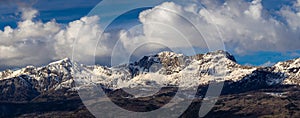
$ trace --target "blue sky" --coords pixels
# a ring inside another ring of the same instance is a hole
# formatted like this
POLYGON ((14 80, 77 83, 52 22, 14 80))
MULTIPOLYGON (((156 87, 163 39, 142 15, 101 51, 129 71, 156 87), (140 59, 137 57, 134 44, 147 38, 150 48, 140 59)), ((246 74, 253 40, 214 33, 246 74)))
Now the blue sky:
MULTIPOLYGON (((79 19, 87 15, 101 0, 88 0, 90 1, 82 0, 29 0, 29 2, 25 3, 25 7, 30 7, 35 9, 39 11, 38 16, 32 20, 37 21, 48 22, 55 19, 58 24, 67 25, 71 22, 79 19)), ((282 61, 300 57, 300 45, 299 48, 291 50, 286 51, 274 51, 270 50, 254 51, 249 51, 245 53, 241 54, 236 52, 232 49, 228 48, 227 50, 232 53, 240 64, 251 65, 270 65, 275 63, 279 61, 282 61)), ((2 1, 0 5, 0 29, 3 30, 5 26, 11 26, 12 28, 16 28, 19 21, 22 20, 20 10, 18 10, 20 6, 24 8, 24 3, 20 4, 17 2, 2 1)), ((119 17, 111 24, 107 30, 112 30, 124 28, 125 29, 129 27, 140 23, 138 18, 140 12, 149 8, 140 9, 134 10, 123 15, 119 17)), ((284 19, 275 13, 284 6, 291 6, 296 1, 286 0, 263 0, 262 3, 263 7, 275 18, 284 22, 284 19)), ((108 14, 116 12, 112 10, 112 11, 105 13, 108 14)), ((199 50, 199 52, 203 52, 203 50, 199 50)), ((252 1, 248 0, 246 1, 252 1)))
MULTIPOLYGON (((31 5, 30 4, 32 3, 26 3, 28 4, 32 7, 38 10, 39 12, 37 19, 41 20, 45 22, 54 19, 59 23, 68 23, 71 21, 77 20, 86 15, 102 0, 89 0, 88 2, 84 0, 37 0, 31 5)), ((12 2, 8 2, 0 4, 0 15, 1 13, 0 20, 0 27, 2 30, 5 26, 10 25, 8 26, 16 27, 16 25, 17 21, 21 20, 18 14, 19 10, 18 9, 19 5, 13 1, 12 2)))

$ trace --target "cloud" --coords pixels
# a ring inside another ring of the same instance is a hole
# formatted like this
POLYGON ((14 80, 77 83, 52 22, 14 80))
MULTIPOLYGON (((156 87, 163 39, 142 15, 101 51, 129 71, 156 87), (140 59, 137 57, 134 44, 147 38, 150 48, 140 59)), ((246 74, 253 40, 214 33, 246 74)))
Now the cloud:
POLYGON ((66 25, 59 24, 54 20, 44 23, 40 21, 35 21, 31 20, 38 14, 37 10, 30 8, 24 8, 22 11, 22 21, 18 22, 17 28, 13 29, 9 26, 6 26, 3 31, 0 31, 0 67, 16 67, 30 65, 42 65, 54 60, 56 60, 68 57, 71 58, 72 56, 74 38, 78 38, 80 44, 77 53, 83 57, 90 56, 94 56, 93 50, 88 47, 95 47, 96 42, 94 41, 98 39, 99 34, 102 30, 98 24, 99 20, 98 16, 86 17, 82 17, 81 19, 71 22, 65 26, 66 25))
POLYGON ((261 2, 261 0, 254 0, 253 2, 252 0, 251 6, 250 4, 249 9, 244 12, 245 14, 250 15, 253 19, 258 20, 261 18, 262 12, 262 7, 263 9, 261 2))
MULTIPOLYGON (((184 19, 189 19, 197 29, 199 29, 203 36, 204 34, 205 42, 217 42, 219 36, 216 31, 214 25, 218 27, 223 36, 223 40, 227 48, 231 49, 240 54, 249 52, 250 51, 287 51, 300 49, 299 42, 300 44, 300 14, 299 10, 294 10, 299 3, 298 1, 294 6, 285 6, 280 10, 275 12, 277 16, 274 16, 264 9, 260 0, 253 0, 252 2, 228 0, 222 3, 208 2, 204 0, 205 5, 208 11, 204 10, 199 4, 202 3, 184 3, 184 4, 169 2, 164 3, 150 10, 145 11, 140 15, 140 19, 144 26, 144 33, 146 34, 155 30, 160 30, 160 25, 146 25, 150 22, 158 22, 162 24, 166 24, 186 33, 187 35, 199 39, 188 39, 195 46, 203 47, 203 41, 198 41, 199 43, 195 40, 204 40, 193 34, 187 34, 191 32, 191 26, 184 19), (183 17, 172 15, 174 11, 183 17), (283 18, 287 23, 277 18, 278 16, 283 18), (158 8, 168 9, 170 11, 166 11, 158 8)), ((177 36, 175 36, 170 39, 175 40, 177 36)), ((170 30, 163 30, 166 32, 170 30)), ((177 43, 181 44, 183 43, 179 42, 177 43)))
POLYGON ((16 4, 20 6, 21 7, 33 7, 31 6, 38 2, 38 0, 1 0, 0 3, 5 5, 9 5, 16 4))
POLYGON ((120 35, 120 40, 124 47, 122 49, 128 53, 134 52, 138 46, 148 42, 149 45, 139 49, 140 54, 134 55, 138 57, 144 55, 164 49, 168 48, 174 51, 180 52, 185 54, 191 52, 190 47, 197 46, 203 48, 207 48, 203 39, 200 34, 197 30, 195 26, 181 15, 185 13, 184 7, 178 5, 172 2, 166 2, 162 4, 151 9, 140 12, 139 19, 142 24, 131 29, 127 32, 123 31, 120 35))
POLYGON ((4 31, 0 31, 0 54, 1 52, 0 59, 1 65, 8 66, 20 65, 23 66, 27 64, 42 64, 46 62, 44 61, 48 61, 52 59, 50 58, 46 58, 49 57, 54 56, 54 52, 51 50, 53 43, 51 38, 52 38, 54 34, 60 30, 60 28, 58 24, 53 21, 46 23, 38 22, 34 22, 30 19, 27 18, 34 18, 34 16, 36 12, 30 11, 28 11, 33 13, 27 14, 26 14, 23 21, 19 22, 18 23, 18 28, 14 29, 13 29, 9 26, 4 27, 4 31))
POLYGON ((300 7, 300 0, 297 0, 295 4, 296 7, 300 7))
POLYGON ((100 39, 99 36, 104 31, 99 24, 100 18, 96 16, 85 17, 67 24, 60 24, 53 20, 49 22, 45 22, 33 20, 39 12, 29 7, 20 8, 22 21, 18 22, 18 26, 14 29, 9 26, 5 27, 3 31, 0 31, 0 66, 5 67, 25 66, 30 64, 39 65, 45 64, 53 60, 74 56, 83 63, 89 63, 93 57, 101 58, 104 62, 100 63, 108 63, 116 42, 120 45, 115 51, 121 55, 136 52, 138 46, 146 42, 152 42, 152 45, 148 45, 138 49, 136 57, 155 51, 163 50, 167 47, 179 52, 186 53, 190 53, 189 47, 194 47, 200 49, 216 49, 219 47, 215 47, 220 40, 219 32, 223 35, 222 40, 228 49, 240 54, 256 51, 288 51, 300 49, 300 8, 300 1, 296 2, 291 6, 284 6, 279 10, 274 12, 275 16, 265 9, 260 0, 254 0, 250 2, 244 1, 227 0, 223 1, 217 0, 204 0, 200 1, 192 1, 183 3, 177 2, 166 2, 140 13, 139 18, 141 25, 134 27, 128 31, 123 30, 115 32, 105 33, 104 37, 100 39), (76 54, 72 55, 74 46, 76 54), (208 46, 205 44, 216 44, 208 46), (95 53, 96 44, 98 46, 95 53), (207 7, 207 11, 203 9, 207 7))
POLYGON ((109 35, 108 33, 104 33, 102 38, 101 39, 99 35, 103 33, 103 29, 100 27, 99 22, 100 18, 97 16, 92 16, 90 17, 83 17, 79 20, 74 21, 69 23, 67 27, 66 28, 61 30, 55 35, 54 40, 55 38, 55 43, 54 48, 56 53, 57 59, 67 57, 71 58, 75 58, 77 62, 88 64, 94 64, 94 60, 95 56, 100 56, 100 57, 109 55, 113 46, 110 42, 113 40, 108 40, 109 35), (101 51, 95 51, 96 49, 101 51))
MULTIPOLYGON (((213 46, 221 46, 217 43, 220 41, 219 30, 222 35, 222 40, 228 50, 232 50, 236 53, 241 55, 261 51, 278 51, 280 52, 296 50, 300 50, 300 29, 299 24, 300 14, 299 10, 293 10, 298 8, 299 2, 295 2, 293 6, 285 6, 277 11, 267 11, 263 6, 260 0, 254 0, 250 2, 244 1, 226 0, 222 2, 218 0, 202 0, 202 1, 179 3, 181 2, 166 2, 151 9, 143 11, 140 15, 139 18, 142 24, 139 28, 134 28, 127 32, 122 32, 120 39, 123 45, 118 52, 123 52, 118 55, 129 53, 133 51, 137 45, 142 44, 148 41, 164 44, 170 48, 181 50, 191 47, 196 47, 200 49, 210 48, 212 50, 220 48, 213 46)), ((165 48, 163 45, 162 47, 150 48, 143 48, 142 54, 146 54, 159 48, 165 48)))
POLYGON ((36 9, 28 8, 22 8, 22 16, 21 16, 23 20, 30 20, 36 17, 36 16, 38 12, 36 9))

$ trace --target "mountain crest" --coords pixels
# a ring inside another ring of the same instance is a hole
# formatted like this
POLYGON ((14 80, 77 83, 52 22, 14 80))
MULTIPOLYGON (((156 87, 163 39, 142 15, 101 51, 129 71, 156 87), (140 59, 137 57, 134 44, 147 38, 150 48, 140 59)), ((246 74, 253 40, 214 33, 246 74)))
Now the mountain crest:
POLYGON ((51 63, 48 65, 72 65, 71 59, 67 58, 65 58, 51 63))
POLYGON ((216 50, 218 51, 209 52, 206 54, 205 55, 217 56, 218 55, 222 57, 226 58, 234 62, 236 62, 236 60, 234 56, 228 52, 223 50, 216 50))

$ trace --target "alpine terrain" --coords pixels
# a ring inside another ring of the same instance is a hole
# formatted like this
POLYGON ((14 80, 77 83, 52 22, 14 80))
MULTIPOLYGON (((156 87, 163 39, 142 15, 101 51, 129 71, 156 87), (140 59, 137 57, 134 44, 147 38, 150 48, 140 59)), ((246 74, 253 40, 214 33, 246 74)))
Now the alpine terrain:
POLYGON ((102 89, 106 95, 116 104, 121 107, 130 111, 143 112, 155 110, 165 105, 172 99, 186 98, 194 101, 180 117, 199 117, 198 112, 202 101, 210 98, 206 96, 206 92, 210 84, 216 84, 221 83, 221 95, 217 100, 215 105, 206 117, 300 117, 300 58, 278 63, 270 67, 262 67, 246 66, 238 64, 234 56, 225 51, 217 51, 204 54, 199 54, 192 56, 186 56, 182 54, 177 54, 173 52, 162 52, 155 55, 145 56, 136 62, 110 67, 95 65, 85 65, 74 62, 67 58, 62 60, 57 61, 41 67, 28 66, 17 70, 7 70, 0 72, 0 117, 48 117, 52 116, 67 117, 91 117, 102 115, 90 113, 86 106, 88 102, 95 101, 92 103, 109 102, 104 100, 92 100, 97 98, 97 91, 90 91, 102 89), (179 97, 174 97, 177 92, 179 97), (85 100, 83 103, 81 99, 85 100))

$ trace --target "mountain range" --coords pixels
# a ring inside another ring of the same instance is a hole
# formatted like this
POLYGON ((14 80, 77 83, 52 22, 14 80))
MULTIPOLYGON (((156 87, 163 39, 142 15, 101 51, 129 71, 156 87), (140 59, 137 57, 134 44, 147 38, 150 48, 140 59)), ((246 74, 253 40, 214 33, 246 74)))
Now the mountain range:
MULTIPOLYGON (((0 109, 2 117, 11 116, 16 116, 25 117, 34 114, 55 114, 61 114, 57 111, 65 111, 59 109, 54 112, 48 109, 40 111, 26 111, 26 107, 21 107, 18 111, 12 110, 12 106, 17 106, 21 104, 30 104, 38 108, 39 104, 44 104, 51 103, 57 104, 62 101, 67 102, 74 100, 79 100, 77 91, 89 87, 95 86, 100 86, 107 91, 114 91, 108 94, 124 94, 124 91, 119 90, 126 88, 150 88, 173 87, 191 88, 198 87, 198 96, 204 96, 205 92, 203 92, 208 86, 210 82, 214 82, 219 83, 224 82, 224 86, 222 92, 222 96, 246 93, 252 91, 258 91, 264 89, 268 89, 280 86, 296 86, 300 85, 300 58, 287 61, 281 62, 269 67, 247 66, 238 64, 233 55, 225 51, 216 51, 204 54, 200 54, 189 56, 172 52, 162 52, 154 55, 146 56, 135 62, 111 67, 96 65, 85 65, 76 63, 67 58, 62 60, 57 61, 41 67, 28 66, 17 70, 7 70, 0 72, 0 90, 1 94, 0 99, 0 109)), ((85 109, 82 103, 80 105, 76 104, 65 108, 71 111, 85 109)), ((78 116, 89 114, 86 110, 82 113, 80 112, 78 116)), ((273 92, 268 95, 274 95, 273 92)), ((174 92, 171 88, 170 91, 174 92)), ((92 115, 87 115, 91 117, 92 115)))

